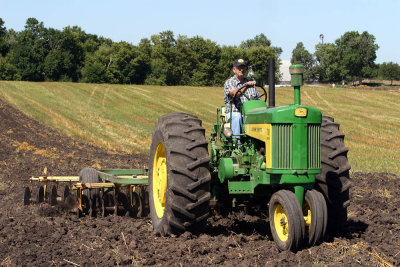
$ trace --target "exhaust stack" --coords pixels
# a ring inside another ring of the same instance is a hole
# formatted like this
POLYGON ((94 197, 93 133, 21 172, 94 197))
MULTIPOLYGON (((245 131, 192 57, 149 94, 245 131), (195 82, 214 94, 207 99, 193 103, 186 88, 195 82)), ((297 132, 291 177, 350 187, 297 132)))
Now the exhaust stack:
POLYGON ((269 98, 268 107, 275 107, 275 61, 273 58, 268 60, 268 77, 269 93, 269 98))

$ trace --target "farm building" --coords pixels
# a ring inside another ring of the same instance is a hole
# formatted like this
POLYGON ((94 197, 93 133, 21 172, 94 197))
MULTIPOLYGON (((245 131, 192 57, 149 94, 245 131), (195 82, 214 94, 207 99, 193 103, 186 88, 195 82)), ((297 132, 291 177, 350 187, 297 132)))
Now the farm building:
POLYGON ((290 84, 291 77, 289 72, 289 68, 291 64, 290 60, 282 60, 280 66, 279 70, 282 76, 281 75, 281 80, 280 84, 284 84, 285 85, 290 84))

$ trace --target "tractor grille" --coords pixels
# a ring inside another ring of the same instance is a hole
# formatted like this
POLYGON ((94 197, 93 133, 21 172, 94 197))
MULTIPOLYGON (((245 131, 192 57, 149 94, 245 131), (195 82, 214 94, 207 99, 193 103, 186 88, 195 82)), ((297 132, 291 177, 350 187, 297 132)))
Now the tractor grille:
POLYGON ((288 169, 292 168, 292 124, 272 124, 272 134, 273 138, 272 147, 273 158, 272 163, 272 168, 284 169, 288 169))
MULTIPOLYGON (((272 124, 272 134, 273 138, 272 147, 272 168, 281 169, 292 169, 293 167, 292 161, 293 153, 292 149, 293 145, 293 124, 272 124)), ((320 125, 318 124, 309 124, 307 128, 307 169, 314 169, 321 168, 321 142, 320 138, 321 134, 320 125)))
POLYGON ((320 168, 321 168, 321 139, 320 141, 321 132, 320 125, 318 124, 309 124, 308 127, 308 164, 307 164, 309 169, 320 168))

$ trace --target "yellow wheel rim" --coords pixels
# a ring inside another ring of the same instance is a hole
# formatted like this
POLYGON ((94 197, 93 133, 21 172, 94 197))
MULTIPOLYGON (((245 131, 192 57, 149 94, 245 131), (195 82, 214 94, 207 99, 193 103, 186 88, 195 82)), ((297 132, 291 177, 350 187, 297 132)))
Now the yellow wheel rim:
POLYGON ((164 212, 166 199, 167 179, 167 169, 165 151, 163 144, 159 143, 156 149, 155 155, 154 156, 152 181, 153 193, 154 204, 157 216, 162 219, 164 212))
POLYGON ((288 219, 285 212, 284 208, 279 204, 277 204, 274 211, 274 224, 276 232, 280 240, 284 242, 288 239, 289 231, 289 226, 288 219))
POLYGON ((311 209, 307 202, 304 202, 303 207, 303 215, 305 223, 306 230, 308 231, 311 224, 312 217, 311 210, 311 209))

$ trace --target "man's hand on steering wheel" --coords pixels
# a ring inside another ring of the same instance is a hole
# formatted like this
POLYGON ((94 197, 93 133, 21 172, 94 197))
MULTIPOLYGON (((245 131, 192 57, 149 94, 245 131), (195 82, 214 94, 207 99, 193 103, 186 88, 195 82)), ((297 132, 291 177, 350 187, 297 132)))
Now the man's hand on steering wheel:
MULTIPOLYGON (((234 97, 235 99, 238 95, 240 91, 240 95, 241 95, 245 96, 247 100, 251 100, 250 99, 245 93, 247 89, 251 88, 256 86, 256 81, 248 81, 247 83, 243 84, 243 86, 239 88, 238 89, 234 95, 234 97)), ((264 92, 266 91, 263 88, 264 92)))
MULTIPOLYGON (((262 89, 263 91, 263 92, 259 97, 260 101, 264 96, 264 102, 267 102, 267 95, 266 91, 263 87, 259 86, 256 86, 256 81, 249 81, 242 86, 244 87, 239 88, 238 92, 239 90, 243 96, 244 95, 249 101, 251 99, 245 94, 246 90, 252 87, 258 87, 262 89)), ((236 93, 235 96, 236 98, 236 93)))
POLYGON ((255 86, 256 85, 256 81, 249 81, 245 84, 246 86, 246 88, 250 88, 255 86))

